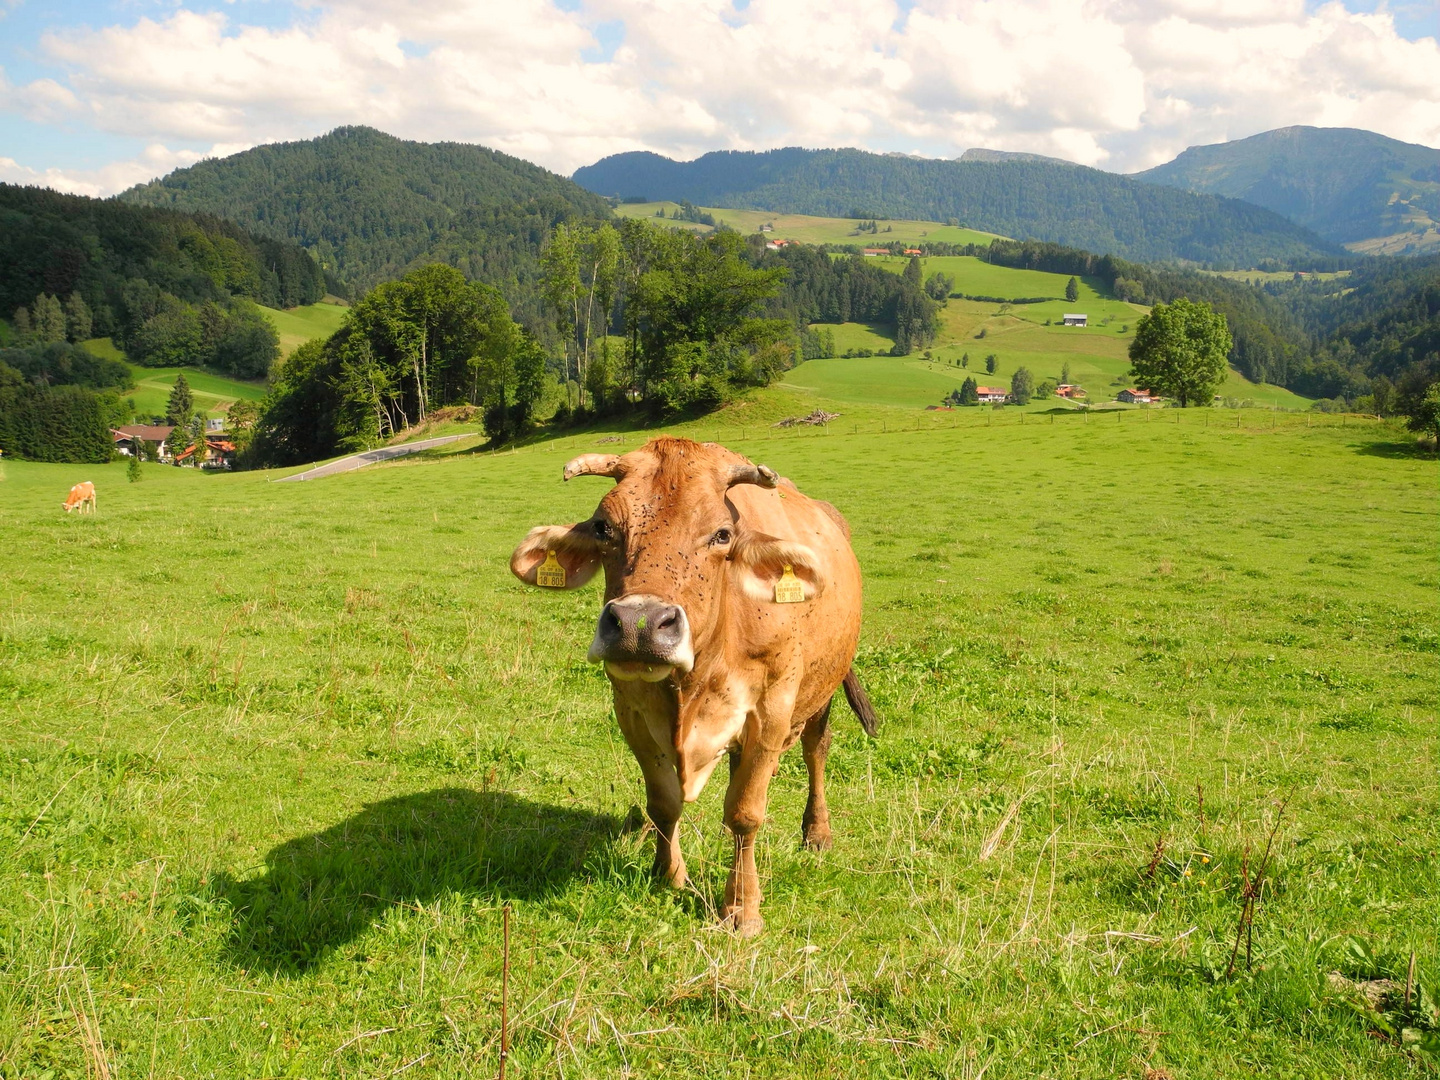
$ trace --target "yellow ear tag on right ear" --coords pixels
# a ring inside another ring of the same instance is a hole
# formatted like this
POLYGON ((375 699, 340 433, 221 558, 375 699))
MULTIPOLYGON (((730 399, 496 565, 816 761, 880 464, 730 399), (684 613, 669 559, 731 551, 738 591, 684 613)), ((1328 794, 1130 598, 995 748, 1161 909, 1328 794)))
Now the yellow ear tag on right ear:
POLYGON ((550 588, 565 588, 566 572, 564 567, 559 563, 553 550, 547 552, 545 562, 536 570, 536 584, 541 587, 550 588))
POLYGON ((775 587, 775 602, 783 604, 804 602, 806 598, 804 591, 803 583, 795 577, 791 565, 787 564, 783 568, 783 572, 775 587))

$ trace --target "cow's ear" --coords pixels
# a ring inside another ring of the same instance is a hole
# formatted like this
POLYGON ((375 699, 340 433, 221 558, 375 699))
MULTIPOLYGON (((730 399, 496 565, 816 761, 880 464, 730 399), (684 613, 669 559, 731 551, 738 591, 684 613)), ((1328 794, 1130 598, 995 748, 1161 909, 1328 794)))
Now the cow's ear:
POLYGON ((789 566, 793 576, 801 582, 806 600, 812 599, 824 590, 825 580, 822 566, 813 549, 803 544, 745 530, 741 532, 729 557, 740 576, 742 586, 748 596, 759 601, 775 601, 777 584, 789 566))
POLYGON ((582 586, 592 578, 601 565, 597 540, 591 532, 580 525, 564 526, 536 526, 513 552, 510 562, 511 573, 526 584, 559 589, 570 589, 582 586))

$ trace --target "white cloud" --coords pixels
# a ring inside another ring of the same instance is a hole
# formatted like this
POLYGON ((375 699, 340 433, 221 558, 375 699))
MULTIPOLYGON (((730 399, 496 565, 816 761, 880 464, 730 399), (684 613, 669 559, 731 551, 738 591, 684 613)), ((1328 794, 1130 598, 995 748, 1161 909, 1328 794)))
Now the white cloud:
POLYGON ((92 170, 36 169, 19 164, 14 158, 0 156, 0 181, 47 187, 67 193, 99 197, 106 196, 209 157, 225 156, 248 148, 248 144, 218 144, 205 154, 185 150, 173 151, 159 143, 148 146, 137 158, 113 162, 92 170))
POLYGON ((1290 123, 1366 127, 1409 141, 1440 145, 1440 49, 1433 38, 1407 42, 1387 14, 1352 14, 1336 1, 1308 12, 1303 0, 921 0, 905 12, 892 0, 754 0, 741 11, 728 0, 587 0, 578 12, 562 12, 548 0, 437 0, 418 6, 400 0, 313 0, 281 29, 249 26, 181 9, 166 18, 46 36, 39 51, 56 66, 55 77, 0 88, 0 106, 48 124, 63 123, 146 139, 157 146, 137 160, 61 180, 106 192, 184 161, 165 144, 240 145, 314 135, 342 123, 368 123, 404 137, 482 142, 566 173, 607 153, 643 148, 685 158, 712 149, 850 145, 951 157, 974 145, 1048 153, 1123 171, 1156 164, 1189 145, 1238 137, 1290 123), (609 20, 624 23, 624 40, 607 62, 585 63, 581 57, 598 45, 592 28, 609 20))

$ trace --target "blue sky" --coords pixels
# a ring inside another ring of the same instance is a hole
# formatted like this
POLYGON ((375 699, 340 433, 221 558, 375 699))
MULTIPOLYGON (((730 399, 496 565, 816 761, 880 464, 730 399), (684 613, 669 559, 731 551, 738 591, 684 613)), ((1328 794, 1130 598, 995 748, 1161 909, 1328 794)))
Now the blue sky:
POLYGON ((342 0, 60 0, 0 0, 0 178, 103 194, 193 160, 274 139, 311 137, 341 123, 367 122, 406 137, 484 142, 566 173, 606 153, 642 147, 685 158, 711 149, 840 144, 952 157, 971 145, 1037 151, 1123 171, 1154 165, 1186 147, 1294 123, 1365 127, 1411 141, 1440 146, 1440 3, 1409 0, 1145 0, 764 0, 734 0, 728 9, 698 0, 685 17, 640 0, 342 0))

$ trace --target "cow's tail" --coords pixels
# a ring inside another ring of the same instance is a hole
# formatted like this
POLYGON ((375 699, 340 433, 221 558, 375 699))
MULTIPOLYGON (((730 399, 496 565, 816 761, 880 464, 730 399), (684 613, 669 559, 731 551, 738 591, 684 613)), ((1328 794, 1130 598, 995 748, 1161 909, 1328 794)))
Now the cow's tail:
POLYGON ((863 729, 870 737, 878 736, 878 719, 873 706, 853 667, 844 676, 843 687, 847 701, 860 722, 863 729))

